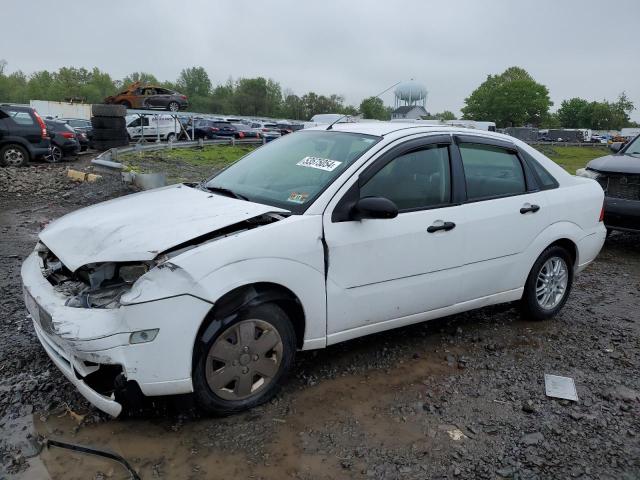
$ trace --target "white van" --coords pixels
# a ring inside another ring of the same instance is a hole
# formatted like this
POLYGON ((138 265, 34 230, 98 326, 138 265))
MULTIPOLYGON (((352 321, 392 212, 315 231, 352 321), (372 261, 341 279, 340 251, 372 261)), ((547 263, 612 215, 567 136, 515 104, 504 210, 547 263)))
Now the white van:
POLYGON ((126 118, 127 132, 132 140, 136 140, 142 137, 149 140, 157 139, 169 141, 171 139, 176 140, 180 131, 180 122, 174 117, 170 115, 160 115, 154 114, 152 115, 128 115, 126 118))

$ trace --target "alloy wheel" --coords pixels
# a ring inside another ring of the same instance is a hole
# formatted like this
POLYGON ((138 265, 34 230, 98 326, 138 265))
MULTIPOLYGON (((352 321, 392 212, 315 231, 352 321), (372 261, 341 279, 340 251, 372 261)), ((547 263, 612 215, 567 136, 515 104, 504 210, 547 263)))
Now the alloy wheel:
POLYGON ((568 284, 568 268, 566 262, 560 257, 555 256, 548 259, 543 265, 538 274, 536 281, 536 298, 540 307, 550 310, 556 307, 563 299, 566 293, 568 284))
POLYGON ((283 343, 280 334, 270 323, 257 319, 247 319, 233 325, 227 329, 218 337, 209 350, 206 361, 206 380, 213 393, 225 400, 242 400, 252 396, 263 390, 272 382, 279 371, 283 356, 283 343))
POLYGON ((56 146, 52 146, 50 152, 44 157, 47 162, 52 163, 56 163, 60 162, 63 156, 62 150, 58 147, 56 146))
POLYGON ((179 110, 179 105, 175 102, 171 102, 169 105, 169 110, 175 112, 179 110))
POLYGON ((23 164, 24 160, 24 154, 21 150, 12 147, 4 151, 4 161, 5 165, 10 166, 19 166, 23 164))

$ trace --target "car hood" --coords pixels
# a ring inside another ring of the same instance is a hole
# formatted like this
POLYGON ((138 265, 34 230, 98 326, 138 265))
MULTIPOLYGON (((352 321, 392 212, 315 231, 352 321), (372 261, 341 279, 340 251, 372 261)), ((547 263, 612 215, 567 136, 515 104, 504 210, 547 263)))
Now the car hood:
POLYGON ((40 239, 62 262, 66 267, 73 271, 86 264, 113 261, 140 261, 151 260, 164 251, 200 236, 214 232, 219 229, 271 212, 284 213, 288 211, 274 207, 231 198, 211 193, 184 185, 174 185, 126 196, 91 206, 69 214, 49 224, 39 235, 40 239))
POLYGON ((602 172, 622 173, 635 174, 640 174, 640 158, 629 155, 622 154, 620 155, 609 155, 597 158, 588 163, 587 168, 602 172))

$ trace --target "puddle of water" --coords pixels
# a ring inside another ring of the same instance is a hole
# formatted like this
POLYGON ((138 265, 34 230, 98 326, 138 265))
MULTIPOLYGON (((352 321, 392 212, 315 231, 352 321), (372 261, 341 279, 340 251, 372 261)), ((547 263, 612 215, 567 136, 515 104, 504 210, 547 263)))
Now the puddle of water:
MULTIPOLYGON (((112 451, 125 457, 142 478, 248 478, 281 479, 287 476, 299 476, 313 478, 336 478, 358 474, 365 465, 365 459, 350 458, 350 469, 346 471, 338 452, 364 446, 368 448, 403 449, 419 442, 426 451, 425 442, 431 442, 424 424, 411 417, 401 421, 399 415, 391 413, 390 408, 400 400, 405 403, 412 398, 417 400, 426 387, 420 382, 430 375, 451 374, 452 369, 432 355, 399 365, 388 372, 375 371, 365 376, 349 376, 323 381, 314 386, 287 393, 288 412, 283 415, 270 404, 258 414, 253 412, 224 419, 198 419, 174 429, 166 419, 150 420, 116 420, 79 427, 69 416, 35 419, 35 429, 42 435, 64 441, 112 451), (235 441, 240 437, 249 437, 247 451, 235 441), (250 440, 252 430, 256 432, 255 453, 250 440), (339 448, 332 443, 332 434, 339 438, 339 448)), ((40 456, 52 479, 87 479, 102 474, 111 479, 129 478, 126 470, 114 461, 52 447, 40 456)))

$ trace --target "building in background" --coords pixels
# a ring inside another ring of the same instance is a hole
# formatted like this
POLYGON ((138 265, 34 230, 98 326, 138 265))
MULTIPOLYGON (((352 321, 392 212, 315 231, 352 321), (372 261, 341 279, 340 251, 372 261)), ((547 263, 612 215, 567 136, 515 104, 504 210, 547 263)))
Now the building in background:
POLYGON ((423 118, 429 116, 429 114, 423 106, 417 105, 410 106, 402 106, 398 107, 392 112, 391 117, 392 120, 397 119, 412 119, 414 120, 423 118))

